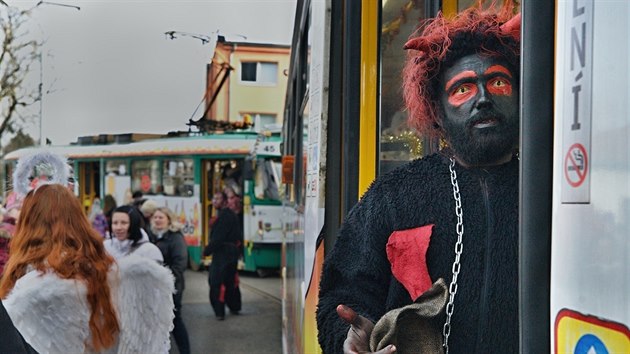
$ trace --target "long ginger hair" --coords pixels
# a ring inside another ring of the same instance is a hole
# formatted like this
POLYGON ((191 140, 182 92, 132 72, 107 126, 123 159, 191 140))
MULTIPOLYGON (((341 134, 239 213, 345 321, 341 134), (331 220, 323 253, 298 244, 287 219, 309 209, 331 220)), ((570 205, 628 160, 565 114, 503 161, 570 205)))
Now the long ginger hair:
POLYGON ((440 109, 438 105, 439 100, 437 96, 440 72, 451 65, 457 59, 472 54, 480 54, 504 59, 511 65, 513 70, 519 68, 520 43, 520 17, 513 15, 517 7, 514 0, 504 0, 502 6, 497 5, 496 0, 492 1, 487 8, 483 8, 486 1, 478 0, 476 5, 451 18, 444 17, 441 13, 435 18, 423 21, 416 32, 405 45, 404 49, 409 49, 403 73, 403 94, 409 117, 409 125, 425 136, 440 137, 440 109))
POLYGON ((25 274, 29 266, 41 272, 51 270, 63 279, 75 279, 85 283, 87 290, 87 300, 91 309, 91 313, 89 322, 92 341, 89 345, 93 350, 99 351, 113 346, 120 330, 117 317, 111 301, 111 293, 108 284, 108 273, 115 260, 106 252, 100 235, 91 226, 83 212, 79 200, 65 187, 59 184, 41 185, 26 195, 16 229, 16 233, 11 242, 11 255, 0 283, 0 298, 5 298, 13 288, 17 280, 25 274))

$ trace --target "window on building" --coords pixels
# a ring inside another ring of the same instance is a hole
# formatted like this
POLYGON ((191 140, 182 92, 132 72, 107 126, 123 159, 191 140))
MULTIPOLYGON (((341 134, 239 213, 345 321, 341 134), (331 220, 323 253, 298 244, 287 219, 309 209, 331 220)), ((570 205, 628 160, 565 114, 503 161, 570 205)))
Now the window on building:
POLYGON ((241 62, 241 82, 250 84, 271 85, 277 84, 278 63, 272 62, 241 62))
POLYGON ((241 81, 245 81, 254 82, 256 81, 256 72, 257 64, 259 63, 253 62, 245 62, 241 63, 241 81))
POLYGON ((162 177, 163 185, 163 194, 170 196, 193 196, 194 190, 193 159, 168 159, 163 161, 162 177))
POLYGON ((277 121, 277 118, 275 114, 255 113, 248 112, 246 113, 241 113, 239 119, 244 120, 246 115, 249 115, 252 122, 254 124, 252 130, 257 131, 265 130, 269 129, 275 125, 277 121))

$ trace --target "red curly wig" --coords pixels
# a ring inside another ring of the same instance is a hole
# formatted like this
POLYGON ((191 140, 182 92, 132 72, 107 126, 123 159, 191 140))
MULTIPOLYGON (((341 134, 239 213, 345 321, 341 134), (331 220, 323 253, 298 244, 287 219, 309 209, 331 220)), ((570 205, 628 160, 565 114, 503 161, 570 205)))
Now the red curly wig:
POLYGON ((520 42, 520 16, 514 16, 516 6, 513 0, 505 0, 500 8, 494 0, 485 10, 483 5, 484 1, 480 0, 477 5, 466 10, 451 19, 446 18, 440 13, 436 18, 423 21, 412 37, 405 45, 404 49, 409 49, 403 73, 403 94, 409 117, 409 125, 425 137, 441 137, 442 132, 439 128, 440 109, 437 105, 438 77, 443 67, 447 68, 455 61, 461 57, 476 53, 505 59, 516 71, 519 66, 520 42), (414 38, 417 33, 421 34, 414 38))
POLYGON ((24 275, 30 265, 42 273, 50 269, 63 279, 74 279, 84 282, 87 288, 87 300, 92 310, 89 321, 92 343, 85 343, 93 350, 98 352, 114 345, 120 329, 116 313, 111 301, 111 295, 108 283, 108 273, 115 260, 105 251, 101 236, 92 228, 85 215, 77 198, 64 186, 57 184, 41 186, 28 193, 24 201, 14 237, 11 242, 11 255, 0 283, 0 298, 5 298, 15 286, 16 281, 24 275))

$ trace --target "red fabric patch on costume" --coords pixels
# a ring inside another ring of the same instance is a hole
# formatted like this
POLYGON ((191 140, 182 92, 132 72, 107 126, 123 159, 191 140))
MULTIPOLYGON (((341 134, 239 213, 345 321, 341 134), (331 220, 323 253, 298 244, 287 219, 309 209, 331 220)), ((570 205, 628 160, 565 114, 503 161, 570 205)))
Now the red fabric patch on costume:
POLYGON ((222 284, 220 287, 220 291, 219 296, 218 298, 219 302, 224 303, 225 301, 225 289, 226 291, 225 285, 222 284))
POLYGON ((240 284, 240 280, 238 272, 235 273, 234 288, 238 288, 239 284, 240 284))
POLYGON ((392 273, 397 280, 405 287, 414 301, 423 293, 431 288, 432 284, 428 271, 426 260, 426 254, 429 244, 432 232, 433 224, 429 224, 421 227, 399 231, 394 231, 390 236, 386 248, 387 256, 391 266, 392 273))

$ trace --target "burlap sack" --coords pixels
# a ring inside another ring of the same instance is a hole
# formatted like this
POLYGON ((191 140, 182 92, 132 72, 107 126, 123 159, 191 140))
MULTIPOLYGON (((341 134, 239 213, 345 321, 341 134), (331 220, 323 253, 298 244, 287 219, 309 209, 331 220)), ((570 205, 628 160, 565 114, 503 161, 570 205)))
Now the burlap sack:
POLYGON ((429 290, 424 293, 411 305, 389 311, 377 322, 372 332, 370 340, 370 349, 375 352, 382 349, 390 344, 395 344, 398 354, 415 353, 443 353, 441 328, 436 327, 434 319, 443 311, 448 299, 448 289, 441 277, 432 286, 429 290))

